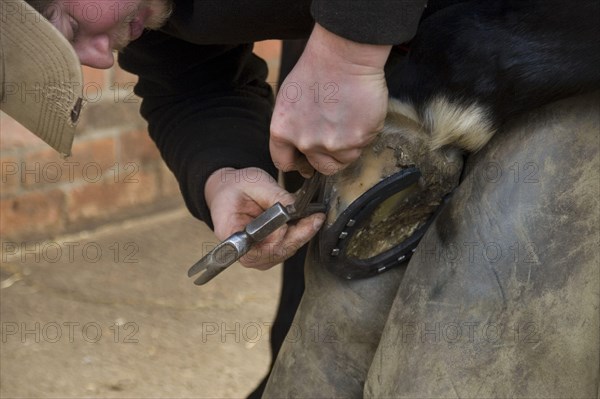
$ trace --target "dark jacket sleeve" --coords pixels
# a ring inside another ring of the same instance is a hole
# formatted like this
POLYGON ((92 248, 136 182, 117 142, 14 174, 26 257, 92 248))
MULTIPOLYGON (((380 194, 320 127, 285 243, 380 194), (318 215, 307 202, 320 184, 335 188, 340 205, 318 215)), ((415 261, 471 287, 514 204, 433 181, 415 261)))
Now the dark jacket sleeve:
POLYGON ((263 169, 276 177, 276 170, 271 161, 268 144, 270 119, 273 105, 273 96, 270 86, 266 83, 267 69, 265 62, 252 53, 252 45, 226 46, 200 46, 177 39, 159 32, 147 32, 143 38, 129 45, 119 58, 120 66, 140 77, 135 89, 136 94, 142 97, 141 114, 148 122, 150 135, 159 149, 164 160, 177 179, 186 204, 193 215, 213 226, 204 196, 204 186, 207 178, 216 170, 223 167, 241 168, 255 166, 263 169))
POLYGON ((427 2, 427 0, 313 0, 311 7, 311 12, 316 22, 331 32, 348 39, 357 42, 371 44, 399 44, 409 41, 415 35, 419 21, 427 2))

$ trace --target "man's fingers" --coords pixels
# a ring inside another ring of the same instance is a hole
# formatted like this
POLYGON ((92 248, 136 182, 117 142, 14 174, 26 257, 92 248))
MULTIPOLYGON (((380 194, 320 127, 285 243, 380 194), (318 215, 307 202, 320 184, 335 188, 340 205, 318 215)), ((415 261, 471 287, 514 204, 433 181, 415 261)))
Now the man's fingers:
POLYGON ((311 177, 314 173, 315 169, 304 155, 298 152, 297 156, 295 161, 296 169, 303 177, 307 179, 311 177))
POLYGON ((285 205, 291 204, 294 200, 294 196, 278 185, 276 180, 265 172, 262 176, 255 175, 251 176, 247 175, 246 178, 247 180, 244 188, 244 192, 248 199, 248 201, 252 201, 259 205, 263 209, 259 212, 256 212, 255 217, 263 211, 270 207, 276 202, 280 202, 285 205), (261 179, 269 179, 269 184, 260 184, 262 183, 261 179), (256 182, 252 181, 256 178, 256 182))
POLYGON ((293 144, 287 141, 282 140, 273 138, 273 132, 269 144, 270 154, 275 165, 280 171, 287 172, 297 170, 295 166, 295 162, 297 155, 297 151, 293 144))
POLYGON ((285 237, 285 241, 300 243, 303 245, 307 242, 319 231, 325 220, 326 215, 323 213, 316 213, 298 221, 293 224, 288 226, 288 230, 285 237))
POLYGON ((311 176, 314 169, 327 176, 332 175, 345 168, 361 156, 362 149, 357 148, 340 150, 332 153, 317 149, 313 150, 306 150, 303 155, 296 149, 292 143, 277 142, 271 139, 270 145, 271 153, 275 165, 280 171, 287 172, 297 170, 303 177, 307 178, 311 176))
POLYGON ((283 172, 297 171, 305 178, 312 176, 314 169, 306 158, 292 143, 272 140, 270 142, 270 150, 272 158, 276 167, 283 172))
POLYGON ((361 149, 352 149, 350 150, 343 150, 330 154, 322 152, 317 152, 307 155, 310 163, 316 170, 325 175, 328 176, 332 175, 347 167, 353 162, 360 157, 361 149))
POLYGON ((287 224, 274 232, 262 241, 254 244, 248 253, 238 260, 245 267, 262 270, 266 270, 278 263, 279 263, 276 259, 275 254, 279 246, 280 248, 288 228, 287 224))
POLYGON ((318 231, 322 225, 325 219, 325 214, 319 213, 302 219, 293 224, 276 231, 264 241, 255 245, 248 254, 240 259, 240 263, 247 267, 263 270, 269 269, 273 266, 284 261, 296 253, 298 249, 308 242, 318 231))

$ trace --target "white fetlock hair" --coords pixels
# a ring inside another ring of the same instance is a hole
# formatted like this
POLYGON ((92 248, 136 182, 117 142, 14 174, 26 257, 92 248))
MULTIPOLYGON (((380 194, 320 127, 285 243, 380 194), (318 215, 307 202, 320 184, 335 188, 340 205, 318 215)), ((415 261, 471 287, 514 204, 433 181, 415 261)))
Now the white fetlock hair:
POLYGON ((444 146, 454 146, 468 152, 475 152, 483 147, 493 136, 495 132, 489 112, 487 108, 477 104, 463 105, 452 102, 442 96, 437 96, 426 103, 420 116, 416 109, 412 104, 394 99, 390 99, 388 107, 388 114, 399 114, 415 122, 424 128, 431 138, 431 149, 435 150, 444 146))

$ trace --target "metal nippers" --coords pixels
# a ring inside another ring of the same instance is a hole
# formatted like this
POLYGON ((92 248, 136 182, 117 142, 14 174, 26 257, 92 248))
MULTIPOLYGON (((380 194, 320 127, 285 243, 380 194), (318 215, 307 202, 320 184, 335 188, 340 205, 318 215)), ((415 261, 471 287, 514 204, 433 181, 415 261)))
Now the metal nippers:
POLYGON ((325 176, 315 171, 313 175, 303 183, 302 187, 295 193, 296 199, 293 204, 285 206, 278 202, 266 210, 245 226, 244 230, 235 233, 220 243, 206 255, 192 266, 188 271, 188 277, 192 277, 198 273, 204 271, 194 282, 197 286, 205 284, 243 256, 251 249, 252 245, 263 240, 269 235, 280 227, 289 222, 300 219, 315 213, 326 211, 326 206, 321 203, 311 203, 325 176))

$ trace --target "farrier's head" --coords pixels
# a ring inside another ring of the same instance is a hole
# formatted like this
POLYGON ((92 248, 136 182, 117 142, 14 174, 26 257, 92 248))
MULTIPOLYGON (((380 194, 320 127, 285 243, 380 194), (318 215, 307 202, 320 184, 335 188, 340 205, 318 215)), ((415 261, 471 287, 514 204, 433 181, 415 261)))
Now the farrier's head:
POLYGON ((171 12, 171 0, 25 0, 54 25, 72 45, 81 63, 96 68, 110 68, 114 62, 113 51, 121 50, 130 42, 142 35, 144 29, 158 29, 165 23, 171 12))
POLYGON ((145 28, 156 29, 163 25, 170 15, 172 0, 0 0, 0 110, 8 114, 59 152, 66 155, 70 154, 73 140, 83 103, 83 82, 81 64, 99 68, 108 68, 114 64, 113 51, 121 49, 140 36, 145 28))

